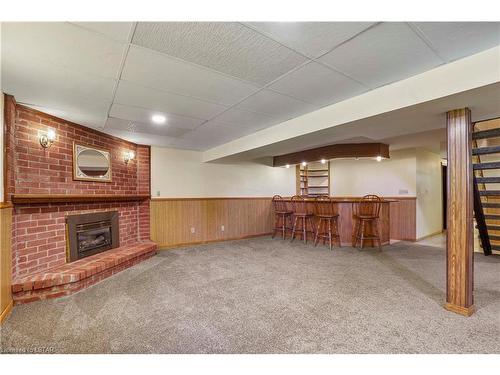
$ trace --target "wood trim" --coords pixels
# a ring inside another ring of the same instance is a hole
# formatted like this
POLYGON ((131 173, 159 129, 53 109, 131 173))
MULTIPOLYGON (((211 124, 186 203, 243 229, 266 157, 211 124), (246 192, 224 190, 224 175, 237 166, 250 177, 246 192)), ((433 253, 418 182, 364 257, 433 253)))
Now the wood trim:
POLYGON ((233 241, 246 239, 267 236, 271 236, 273 232, 267 232, 269 233, 264 233, 248 235, 230 238, 225 239, 221 239, 201 241, 188 242, 184 243, 180 243, 173 245, 165 245, 159 244, 157 251, 169 250, 181 247, 195 245, 199 245, 220 242, 233 241))
POLYGON ((358 143, 356 144, 337 144, 286 154, 273 157, 273 166, 276 167, 284 166, 287 164, 291 165, 298 164, 304 161, 311 162, 318 161, 322 159, 330 160, 335 158, 356 157, 372 157, 381 156, 385 158, 389 158, 389 146, 382 143, 358 143))
POLYGON ((134 195, 114 195, 108 194, 104 195, 90 194, 77 195, 51 194, 15 194, 11 197, 14 204, 59 203, 69 203, 92 202, 113 202, 136 201, 141 201, 150 199, 150 194, 134 195))
POLYGON ((446 272, 447 285, 446 292, 446 307, 449 311, 472 313, 473 307, 473 202, 472 136, 471 113, 468 107, 450 111, 446 115, 447 137, 447 186, 448 198, 446 272))
POLYGON ((452 312, 469 317, 470 316, 474 313, 475 309, 473 305, 469 307, 464 307, 453 305, 455 304, 446 303, 444 306, 445 309, 452 312))
POLYGON ((11 287, 12 281, 12 243, 11 239, 12 231, 12 207, 0 210, 0 306, 1 316, 0 320, 3 320, 7 316, 11 309, 12 299, 11 287))
POLYGON ((0 202, 0 209, 12 208, 13 206, 14 205, 10 202, 0 202))
POLYGON ((267 199, 271 201, 273 197, 196 197, 174 198, 156 198, 152 197, 151 200, 155 202, 160 201, 186 201, 213 200, 256 200, 267 199))
POLYGON ((442 230, 438 230, 440 231, 436 231, 427 235, 423 236, 417 238, 416 241, 420 241, 437 235, 442 233, 446 231, 442 230))
POLYGON ((13 308, 13 300, 10 301, 10 302, 1 313, 0 316, 0 323, 1 325, 4 321, 10 314, 13 308))

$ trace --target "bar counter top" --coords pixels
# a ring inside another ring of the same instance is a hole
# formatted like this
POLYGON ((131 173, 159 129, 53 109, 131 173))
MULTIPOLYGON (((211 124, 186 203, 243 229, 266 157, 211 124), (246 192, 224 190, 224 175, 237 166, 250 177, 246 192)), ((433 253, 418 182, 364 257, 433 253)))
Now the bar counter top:
MULTIPOLYGON (((413 196, 406 196, 404 197, 381 197, 381 209, 377 225, 380 233, 382 245, 388 245, 391 239, 401 239, 401 234, 399 228, 400 223, 408 221, 408 226, 414 226, 414 221, 407 217, 402 220, 398 210, 401 204, 401 200, 414 203, 416 198, 413 196), (391 210, 394 208, 395 217, 391 218, 391 210), (396 229, 391 230, 391 227, 396 229)), ((353 212, 356 206, 362 199, 362 197, 331 196, 332 202, 336 203, 339 216, 339 229, 342 246, 354 246, 354 238, 353 238, 355 223, 354 224, 353 212)), ((315 198, 311 197, 303 197, 307 204, 307 209, 310 213, 314 213, 314 208, 315 198)), ((291 201, 291 197, 283 197, 283 201, 287 202, 288 209, 292 210, 291 201)), ((375 244, 371 241, 367 241, 366 245, 371 247, 375 244)), ((313 220, 316 221, 315 217, 313 220)))

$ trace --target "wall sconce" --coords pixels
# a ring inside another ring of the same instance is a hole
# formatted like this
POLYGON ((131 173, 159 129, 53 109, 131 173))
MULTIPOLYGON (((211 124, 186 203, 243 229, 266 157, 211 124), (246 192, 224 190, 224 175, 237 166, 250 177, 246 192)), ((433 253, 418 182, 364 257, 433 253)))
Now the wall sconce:
POLYGON ((126 151, 124 154, 124 160, 125 164, 128 164, 130 160, 133 160, 135 156, 134 152, 132 151, 126 151))
POLYGON ((51 147, 54 142, 56 138, 56 135, 54 130, 49 128, 46 133, 39 135, 39 141, 42 147, 46 149, 51 147))

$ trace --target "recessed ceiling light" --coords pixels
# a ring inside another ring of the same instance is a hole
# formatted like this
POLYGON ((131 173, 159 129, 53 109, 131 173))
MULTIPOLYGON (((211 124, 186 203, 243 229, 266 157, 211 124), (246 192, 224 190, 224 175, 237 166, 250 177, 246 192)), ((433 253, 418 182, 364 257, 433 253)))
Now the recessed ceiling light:
POLYGON ((301 164, 303 164, 301 165, 305 167, 307 164, 304 160, 301 164))
POLYGON ((377 162, 379 162, 383 159, 382 158, 381 156, 377 156, 376 158, 377 162))
POLYGON ((285 167, 287 168, 290 168, 290 165, 288 164, 287 163, 285 167))
POLYGON ((326 162, 326 160, 325 159, 321 159, 321 164, 325 164, 326 162))
POLYGON ((166 117, 163 115, 159 114, 156 114, 151 117, 151 118, 154 123, 158 124, 162 124, 166 122, 166 117))

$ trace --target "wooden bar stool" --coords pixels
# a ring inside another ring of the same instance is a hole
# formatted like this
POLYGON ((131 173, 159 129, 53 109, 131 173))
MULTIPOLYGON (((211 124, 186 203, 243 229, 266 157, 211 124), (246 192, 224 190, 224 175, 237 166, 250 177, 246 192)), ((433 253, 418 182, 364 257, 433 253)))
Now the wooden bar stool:
POLYGON ((355 248, 359 242, 360 244, 359 249, 363 249, 363 240, 370 240, 377 241, 378 243, 379 250, 381 250, 381 239, 379 229, 379 217, 381 205, 381 198, 375 195, 365 195, 354 210, 353 217, 356 223, 355 222, 354 238, 355 236, 354 244, 355 248))
POLYGON ((338 224, 338 219, 339 215, 335 203, 327 196, 320 196, 315 199, 314 209, 315 211, 315 216, 318 220, 316 224, 316 233, 314 243, 316 247, 317 245, 319 237, 323 239, 323 244, 325 244, 326 239, 328 239, 330 251, 332 249, 332 239, 337 239, 340 248, 341 246, 338 224))
POLYGON ((313 214, 308 212, 307 207, 307 202, 301 196, 295 195, 291 199, 294 221, 292 232, 292 237, 291 241, 294 240, 297 229, 298 229, 297 224, 299 224, 299 232, 301 235, 304 242, 307 243, 307 232, 314 236, 314 224, 312 220, 313 214), (307 229, 307 225, 309 222, 310 230, 307 229))
POLYGON ((282 238, 285 239, 287 230, 290 231, 292 222, 292 211, 288 209, 286 200, 285 202, 282 197, 276 194, 272 199, 275 216, 275 224, 273 232, 272 238, 274 238, 278 230, 282 232, 282 238), (291 225, 287 226, 287 224, 288 223, 291 225))

